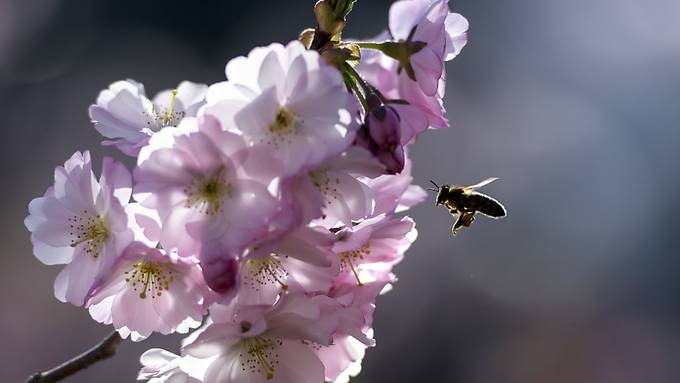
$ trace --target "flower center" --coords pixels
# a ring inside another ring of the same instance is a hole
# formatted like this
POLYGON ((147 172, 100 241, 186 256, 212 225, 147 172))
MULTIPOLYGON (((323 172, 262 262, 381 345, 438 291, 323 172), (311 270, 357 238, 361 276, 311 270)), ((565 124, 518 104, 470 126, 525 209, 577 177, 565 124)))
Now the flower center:
POLYGON ((161 291, 168 290, 174 280, 172 266, 168 263, 154 262, 142 260, 133 264, 131 269, 125 272, 125 281, 132 286, 133 291, 139 291, 139 297, 144 300, 149 292, 152 298, 163 295, 161 291))
POLYGON ((246 285, 257 291, 263 286, 279 283, 283 290, 287 290, 288 286, 285 282, 289 274, 279 259, 280 256, 272 252, 271 254, 261 259, 250 259, 246 261, 244 277, 246 285))
POLYGON ((225 198, 231 197, 232 191, 231 185, 225 181, 225 170, 222 166, 213 176, 206 178, 197 180, 187 187, 184 191, 188 198, 185 205, 190 208, 194 207, 206 214, 213 215, 222 212, 223 203, 225 198))
POLYGON ((152 114, 147 122, 147 127, 151 128, 152 126, 156 128, 160 128, 168 126, 175 126, 183 119, 185 115, 185 111, 178 112, 174 111, 174 107, 176 99, 177 94, 177 90, 173 88, 171 100, 168 108, 159 107, 152 112, 152 114))
POLYGON ((250 372, 251 374, 260 373, 264 373, 267 380, 273 379, 275 371, 279 363, 279 355, 277 352, 277 348, 283 345, 283 341, 276 339, 271 339, 260 336, 242 339, 241 344, 243 348, 243 352, 239 353, 239 357, 241 362, 241 367, 243 372, 250 372))
POLYGON ((362 286, 364 285, 361 281, 357 272, 355 262, 357 264, 366 258, 371 252, 370 245, 369 241, 360 248, 355 250, 343 252, 339 253, 340 261, 340 265, 341 271, 345 271, 349 268, 352 272, 357 280, 358 286, 362 286))
POLYGON ((296 114, 282 106, 277 113, 274 121, 267 128, 267 137, 265 140, 267 144, 273 145, 276 147, 282 143, 292 143, 292 137, 297 134, 298 128, 300 124, 300 119, 296 114))
POLYGON ((83 245, 86 253, 96 258, 99 256, 103 246, 109 238, 109 227, 106 221, 98 214, 93 216, 88 214, 88 210, 85 210, 83 216, 73 216, 68 219, 69 233, 72 238, 70 246, 74 248, 83 245))

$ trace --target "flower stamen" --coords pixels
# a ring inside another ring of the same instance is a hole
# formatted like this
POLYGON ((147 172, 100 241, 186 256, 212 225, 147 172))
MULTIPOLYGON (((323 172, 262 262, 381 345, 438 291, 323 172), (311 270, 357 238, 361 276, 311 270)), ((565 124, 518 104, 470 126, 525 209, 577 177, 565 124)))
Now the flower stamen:
POLYGON ((75 248, 83 244, 85 245, 85 252, 96 258, 98 257, 104 244, 106 243, 109 237, 109 227, 107 222, 98 214, 94 216, 88 216, 88 212, 85 210, 83 216, 74 216, 67 219, 70 231, 69 233, 74 239, 70 242, 70 247, 75 248))
POLYGON ((264 139, 265 142, 276 147, 283 142, 291 143, 293 139, 290 139, 298 133, 298 127, 300 126, 301 122, 298 116, 293 112, 285 108, 281 107, 276 114, 275 119, 267 128, 268 137, 264 139))
POLYGON ((131 269, 125 272, 125 281, 131 285, 134 291, 140 290, 139 297, 142 299, 146 299, 148 291, 152 298, 161 297, 163 290, 167 291, 173 282, 173 271, 169 263, 165 263, 142 260, 133 264, 131 269))
POLYGON ((190 208, 196 207, 205 214, 212 215, 222 212, 223 203, 225 198, 231 197, 232 193, 232 188, 230 184, 225 181, 225 168, 221 166, 213 176, 203 179, 197 180, 183 190, 188 197, 185 205, 190 208))
POLYGON ((331 178, 327 172, 321 171, 315 171, 309 173, 310 179, 319 192, 323 194, 326 206, 330 206, 334 202, 342 198, 338 190, 338 186, 340 185, 340 181, 338 177, 331 178))
MULTIPOLYGON (((149 121, 147 121, 147 126, 150 128, 156 128, 156 129, 168 126, 176 126, 184 117, 186 113, 184 111, 180 112, 175 112, 174 108, 176 101, 177 93, 178 93, 177 89, 173 89, 172 92, 170 103, 167 109, 160 107, 156 110, 153 111, 149 121)), ((145 115, 149 115, 145 111, 145 115)))
POLYGON ((285 281, 289 274, 279 259, 279 255, 275 253, 272 253, 261 259, 249 259, 246 263, 246 274, 245 272, 246 283, 248 284, 257 291, 259 291, 260 286, 269 285, 275 283, 279 284, 283 290, 287 290, 288 286, 285 281))
POLYGON ((268 381, 274 378, 274 374, 279 363, 279 355, 275 350, 284 343, 280 340, 274 340, 260 336, 256 337, 248 338, 241 340, 246 355, 240 353, 242 371, 246 372, 248 369, 250 373, 264 373, 268 381))
POLYGON ((350 269, 354 276, 357 281, 358 286, 362 287, 364 285, 360 279, 359 275, 357 271, 354 263, 364 259, 371 253, 370 244, 368 242, 360 248, 355 250, 343 252, 339 253, 340 260, 340 264, 341 270, 346 270, 345 264, 350 269))

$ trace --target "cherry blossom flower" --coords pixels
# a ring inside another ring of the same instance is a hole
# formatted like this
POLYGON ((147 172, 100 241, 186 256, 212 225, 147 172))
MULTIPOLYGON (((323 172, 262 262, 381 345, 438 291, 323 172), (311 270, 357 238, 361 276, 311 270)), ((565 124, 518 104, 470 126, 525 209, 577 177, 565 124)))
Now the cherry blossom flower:
POLYGON ((209 292, 202 277, 201 271, 197 263, 188 261, 159 249, 150 248, 141 243, 133 243, 126 250, 123 256, 119 259, 111 276, 100 286, 95 291, 89 302, 89 310, 93 319, 104 324, 113 324, 114 328, 125 338, 129 335, 133 341, 143 340, 154 332, 169 334, 175 332, 184 333, 199 326, 206 311, 204 301, 209 292))
POLYGON ((448 7, 448 0, 403 0, 395 2, 391 7, 389 14, 389 28, 394 39, 402 42, 404 48, 396 58, 399 62, 399 72, 403 69, 411 80, 416 81, 426 96, 433 96, 437 93, 439 86, 439 80, 444 76, 444 62, 453 59, 461 50, 467 42, 466 34, 468 27, 467 20, 458 14, 450 13, 448 7))
POLYGON ((55 168, 54 185, 48 189, 43 197, 34 199, 29 205, 29 214, 24 223, 31 233, 34 255, 45 265, 65 264, 66 266, 57 277, 54 286, 57 299, 80 306, 84 304, 91 291, 110 273, 111 266, 122 253, 126 246, 132 242, 134 234, 128 226, 128 220, 124 207, 129 202, 131 191, 131 176, 123 165, 108 158, 104 158, 101 179, 97 181, 92 171, 90 152, 77 152, 62 166, 55 168))
MULTIPOLYGON (((394 38, 402 41, 396 44, 390 42, 382 43, 396 48, 387 50, 388 55, 368 49, 362 49, 362 60, 356 69, 388 99, 407 102, 390 104, 400 117, 401 127, 401 141, 403 145, 411 142, 420 133, 428 128, 445 128, 449 126, 442 100, 445 91, 446 77, 444 62, 455 58, 466 44, 468 23, 463 16, 448 11, 448 0, 401 0, 393 4, 390 10, 390 30, 394 38), (407 48, 419 47, 417 51, 407 48)), ((373 40, 380 41, 390 37, 389 33, 384 32, 373 40)))
POLYGON ((184 345, 183 352, 195 358, 214 358, 207 369, 202 381, 206 383, 262 383, 266 382, 281 383, 316 383, 324 381, 324 366, 314 352, 310 344, 330 345, 333 331, 337 328, 336 316, 324 311, 335 308, 322 301, 299 294, 287 294, 272 307, 260 306, 218 306, 210 310, 214 322, 200 330, 198 334, 191 342, 184 345))
POLYGON ((398 75, 396 69, 399 63, 376 51, 365 49, 361 53, 366 57, 356 68, 362 76, 379 90, 389 100, 402 100, 402 102, 387 104, 399 114, 401 145, 410 144, 418 134, 429 128, 445 128, 449 126, 442 100, 445 83, 444 79, 439 80, 440 93, 428 97, 421 89, 418 84, 404 75, 398 75))
POLYGON ((414 222, 409 217, 399 218, 380 215, 375 217, 367 219, 356 225, 342 229, 336 235, 338 239, 333 246, 333 251, 339 258, 341 273, 339 277, 353 276, 360 287, 365 281, 360 274, 361 269, 371 272, 381 272, 392 267, 402 259, 404 253, 416 239, 417 235, 414 222))
POLYGON ((246 256, 241 268, 241 285, 238 292, 238 303, 242 305, 271 305, 275 303, 280 293, 294 293, 298 292, 309 293, 326 293, 331 289, 333 279, 339 271, 337 262, 333 262, 333 254, 329 251, 334 239, 331 233, 324 229, 317 229, 304 226, 281 238, 265 243, 258 243, 246 256))
POLYGON ((199 109, 204 103, 207 90, 207 85, 184 81, 174 90, 168 90, 161 92, 154 97, 153 101, 147 98, 143 85, 133 80, 127 80, 114 82, 99 94, 96 104, 90 107, 89 114, 96 130, 109 140, 102 141, 103 145, 114 145, 124 153, 133 156, 137 155, 141 147, 145 145, 151 135, 166 126, 176 126, 185 117, 196 116, 199 109))
POLYGON ((247 172, 250 163, 269 163, 265 152, 246 149, 242 138, 231 132, 224 131, 214 118, 203 117, 199 119, 184 119, 178 127, 168 127, 155 134, 140 153, 138 167, 134 170, 135 188, 135 197, 143 206, 158 211, 162 224, 160 242, 166 250, 176 249, 182 257, 199 254, 202 261, 211 262, 218 258, 226 259, 233 256, 268 233, 268 223, 280 212, 275 195, 268 190, 272 179, 259 177, 255 172, 247 172))
POLYGON ((292 175, 304 170, 309 171, 326 160, 343 152, 352 143, 357 126, 354 118, 358 105, 356 99, 347 91, 339 71, 325 63, 316 51, 307 51, 300 42, 294 41, 285 46, 278 44, 253 49, 247 57, 239 57, 232 60, 226 66, 227 81, 210 86, 207 97, 208 104, 202 112, 219 118, 225 129, 240 133, 248 145, 263 145, 273 152, 275 159, 285 166, 284 175, 292 175))
POLYGON ((384 173, 384 167, 365 149, 353 145, 344 153, 319 166, 305 177, 299 177, 294 187, 296 197, 306 212, 305 215, 306 219, 323 217, 314 223, 331 229, 339 223, 345 225, 351 225, 352 221, 360 220, 372 214, 374 202, 371 190, 357 177, 376 177, 384 173))

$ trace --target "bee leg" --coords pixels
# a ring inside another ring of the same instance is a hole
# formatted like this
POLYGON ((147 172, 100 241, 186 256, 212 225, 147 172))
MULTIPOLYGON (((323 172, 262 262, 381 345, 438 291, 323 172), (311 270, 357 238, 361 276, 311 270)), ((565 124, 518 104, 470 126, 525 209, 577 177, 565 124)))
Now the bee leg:
POLYGON ((455 236, 462 227, 470 227, 474 221, 475 217, 474 218, 475 212, 473 211, 468 211, 459 213, 456 221, 452 228, 452 234, 455 236))
POLYGON ((461 227, 463 227, 465 223, 464 219, 463 221, 464 214, 459 214, 456 221, 453 226, 452 229, 452 235, 456 236, 461 227))
POLYGON ((473 211, 469 211, 471 212, 466 212, 461 215, 461 219, 463 220, 463 226, 467 227, 471 226, 475 219, 475 212, 473 211))

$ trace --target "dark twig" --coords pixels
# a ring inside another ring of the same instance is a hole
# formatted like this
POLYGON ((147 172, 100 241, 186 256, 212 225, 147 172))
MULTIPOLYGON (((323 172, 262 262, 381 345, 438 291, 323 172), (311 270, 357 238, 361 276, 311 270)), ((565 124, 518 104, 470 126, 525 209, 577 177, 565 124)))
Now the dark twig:
POLYGON ((50 383, 59 381, 80 371, 100 361, 111 357, 115 354, 118 347, 122 340, 118 333, 114 331, 98 344, 89 350, 71 359, 56 367, 44 372, 34 374, 27 379, 26 383, 50 383))

